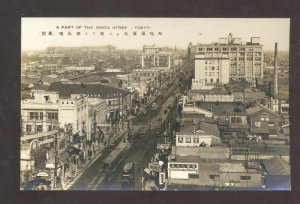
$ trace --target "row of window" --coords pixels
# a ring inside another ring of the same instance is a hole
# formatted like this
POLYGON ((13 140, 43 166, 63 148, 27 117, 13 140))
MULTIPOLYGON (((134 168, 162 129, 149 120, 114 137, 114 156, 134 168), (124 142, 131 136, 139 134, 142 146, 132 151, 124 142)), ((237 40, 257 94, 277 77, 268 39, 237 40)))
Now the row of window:
MULTIPOLYGON (((31 125, 26 125, 26 132, 29 133, 34 132, 33 130, 33 126, 31 125)), ((36 132, 43 132, 43 126, 41 125, 36 125, 36 132)), ((47 127, 47 131, 51 131, 56 129, 57 128, 53 125, 48 125, 47 127)))
POLYGON ((242 122, 242 118, 241 117, 237 117, 233 116, 232 118, 231 116, 231 123, 234 124, 241 124, 242 122))
POLYGON ((195 164, 170 164, 170 168, 177 168, 192 169, 197 169, 197 165, 195 164))
MULTIPOLYGON (((220 180, 220 176, 218 175, 209 175, 209 179, 211 180, 218 181, 220 180)), ((240 176, 240 180, 243 181, 251 181, 251 176, 240 176)), ((199 178, 199 175, 197 174, 189 174, 189 178, 199 178)))
POLYGON ((155 76, 155 73, 135 73, 132 75, 137 76, 145 76, 146 78, 146 76, 150 77, 151 76, 155 76))
POLYGON ((211 83, 215 83, 216 82, 217 83, 221 82, 220 81, 218 77, 214 82, 214 80, 212 77, 209 81, 209 79, 205 79, 206 84, 207 83, 210 82, 211 83))
MULTIPOLYGON (((214 73, 216 72, 210 72, 209 71, 208 76, 218 76, 220 74, 218 72, 214 73)), ((207 76, 207 72, 205 72, 205 76, 207 76)))
MULTIPOLYGON (((62 101, 62 104, 66 104, 64 103, 69 104, 68 100, 67 102, 62 101)), ((70 102, 70 104, 73 104, 73 102, 70 102)))
MULTIPOLYGON (((205 48, 198 48, 198 52, 201 52, 205 51, 205 50, 209 52, 216 51, 218 52, 222 50, 223 52, 226 51, 246 51, 246 48, 244 47, 222 47, 224 48, 218 47, 209 47, 205 48)), ((259 52, 261 51, 261 47, 247 47, 247 51, 254 51, 259 52)))
MULTIPOLYGON (((43 112, 29 112, 29 118, 32 120, 43 120, 44 117, 43 112)), ((46 113, 46 116, 47 120, 57 120, 58 118, 58 113, 54 112, 50 112, 46 113)))

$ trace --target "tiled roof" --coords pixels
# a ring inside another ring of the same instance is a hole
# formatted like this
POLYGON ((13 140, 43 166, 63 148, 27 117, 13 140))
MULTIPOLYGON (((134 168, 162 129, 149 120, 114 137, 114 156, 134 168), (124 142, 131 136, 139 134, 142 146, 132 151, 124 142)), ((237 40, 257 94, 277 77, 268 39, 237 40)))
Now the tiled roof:
POLYGON ((246 111, 248 116, 249 115, 255 115, 265 111, 275 116, 280 117, 280 115, 279 115, 272 110, 267 108, 260 105, 257 106, 249 108, 246 111))
POLYGON ((34 84, 38 83, 39 79, 33 79, 26 77, 21 77, 21 84, 34 84))
POLYGON ((290 175, 290 166, 287 162, 282 159, 278 157, 273 157, 273 158, 263 161, 263 163, 267 171, 270 175, 290 175))
POLYGON ((43 82, 50 83, 50 84, 56 82, 60 81, 60 79, 58 78, 42 77, 44 78, 39 79, 43 82))
POLYGON ((47 90, 48 86, 40 84, 37 84, 35 85, 30 89, 35 90, 47 90))
POLYGON ((216 136, 216 137, 220 138, 220 132, 218 126, 215 124, 211 124, 204 122, 200 122, 200 129, 204 131, 204 132, 209 134, 212 135, 216 136))
POLYGON ((241 116, 246 115, 246 109, 244 105, 242 103, 238 102, 198 102, 200 103, 196 103, 196 106, 203 109, 210 111, 214 113, 214 115, 221 116, 221 115, 234 116, 241 116))
POLYGON ((72 93, 73 94, 87 94, 94 95, 98 97, 100 95, 99 99, 100 98, 115 98, 119 96, 121 94, 124 96, 129 94, 129 92, 124 90, 107 86, 96 84, 87 84, 83 85, 79 84, 68 84, 54 83, 49 86, 48 91, 54 91, 59 92, 60 97, 70 97, 72 93))
MULTIPOLYGON (((216 124, 212 124, 204 122, 200 122, 200 129, 197 129, 197 123, 195 126, 196 130, 195 135, 213 135, 219 138, 220 138, 220 132, 217 125, 216 124)), ((176 134, 181 135, 186 134, 190 134, 194 132, 194 126, 192 121, 185 121, 184 124, 185 127, 179 132, 176 134)))

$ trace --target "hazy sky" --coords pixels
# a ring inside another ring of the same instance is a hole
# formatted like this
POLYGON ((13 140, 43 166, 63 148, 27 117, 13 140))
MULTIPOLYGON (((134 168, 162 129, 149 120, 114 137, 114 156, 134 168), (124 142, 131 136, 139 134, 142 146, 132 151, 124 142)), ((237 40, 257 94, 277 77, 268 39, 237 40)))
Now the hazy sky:
POLYGON ((229 33, 233 33, 233 37, 241 37, 243 42, 250 41, 250 37, 261 37, 261 42, 264 46, 264 50, 274 50, 274 43, 278 41, 278 51, 289 51, 289 42, 290 20, 286 18, 255 18, 249 19, 203 18, 22 18, 22 37, 21 42, 22 50, 31 50, 44 49, 48 46, 98 46, 111 44, 120 49, 142 49, 143 44, 155 44, 158 46, 166 46, 186 49, 189 43, 206 43, 217 42, 220 37, 227 37, 229 33), (49 31, 54 32, 54 36, 48 35, 49 31), (146 26, 141 29, 134 26, 146 26), (132 35, 135 30, 137 32, 137 36, 132 35), (74 26, 67 28, 62 28, 62 26, 74 26), (83 26, 94 26, 87 29, 83 26), (124 26, 118 29, 113 26, 124 26), (104 36, 100 36, 100 32, 104 32, 104 36), (45 37, 41 34, 46 31, 45 37), (73 36, 68 36, 69 31, 73 36), (106 30, 103 26, 109 26, 106 30), (142 37, 142 31, 146 34, 142 37), (63 36, 58 32, 63 32, 63 36), (77 36, 78 31, 81 35, 77 36), (158 35, 160 31, 162 35, 158 35), (153 37, 150 32, 153 32, 153 37))

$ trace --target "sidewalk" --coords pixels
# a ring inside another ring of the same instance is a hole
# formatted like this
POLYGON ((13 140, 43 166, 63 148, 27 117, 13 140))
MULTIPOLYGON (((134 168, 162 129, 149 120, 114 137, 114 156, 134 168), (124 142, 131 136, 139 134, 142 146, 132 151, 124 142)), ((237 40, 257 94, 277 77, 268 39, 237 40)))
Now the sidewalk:
MULTIPOLYGON (((87 160, 83 167, 78 169, 78 170, 73 177, 69 180, 64 180, 62 183, 62 189, 53 189, 56 190, 69 190, 73 185, 90 166, 101 156, 104 149, 109 148, 109 145, 104 146, 104 145, 105 144, 100 142, 98 148, 98 149, 92 157, 91 160, 87 160)), ((115 138, 117 139, 124 136, 127 132, 127 128, 124 128, 115 138)), ((112 140, 111 142, 113 142, 112 140)), ((122 141, 121 142, 122 144, 122 141)))

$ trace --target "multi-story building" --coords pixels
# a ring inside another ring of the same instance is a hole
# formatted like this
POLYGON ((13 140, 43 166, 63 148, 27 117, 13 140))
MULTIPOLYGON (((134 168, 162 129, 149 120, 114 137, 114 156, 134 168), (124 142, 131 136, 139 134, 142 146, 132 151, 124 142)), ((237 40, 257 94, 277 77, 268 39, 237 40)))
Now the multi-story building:
POLYGON ((239 81, 244 80, 248 81, 254 84, 256 79, 263 78, 263 74, 264 58, 262 51, 263 45, 260 44, 260 37, 251 37, 251 41, 245 43, 241 41, 241 38, 233 38, 231 32, 227 38, 219 38, 219 42, 208 44, 200 44, 193 46, 194 47, 189 46, 189 53, 195 53, 197 57, 197 55, 205 55, 206 57, 210 57, 228 55, 230 64, 229 65, 229 73, 230 79, 239 80, 239 81))
POLYGON ((86 137, 86 129, 88 113, 88 102, 86 96, 65 98, 65 99, 59 97, 59 92, 53 92, 41 91, 39 92, 34 92, 32 99, 26 99, 21 101, 21 123, 22 129, 21 140, 24 144, 33 141, 31 140, 37 139, 41 145, 46 144, 52 143, 55 135, 60 128, 64 128, 68 125, 72 132, 68 139, 70 142, 74 143, 75 136, 80 137, 86 137))
POLYGON ((155 88, 159 87, 162 83, 166 75, 165 70, 161 69, 153 68, 149 69, 134 69, 132 73, 130 75, 130 87, 134 88, 139 94, 140 98, 144 96, 144 94, 149 94, 154 91, 155 88))
MULTIPOLYGON (((203 54, 196 55, 195 58, 195 74, 194 78, 192 82, 192 89, 204 89, 210 85, 217 84, 215 83, 225 84, 229 83, 229 59, 228 54, 222 53, 212 53, 212 55, 207 53, 201 53, 203 54)), ((212 88, 215 86, 209 86, 212 88)))
POLYGON ((160 48, 155 46, 156 45, 152 45, 148 46, 147 45, 143 46, 143 52, 141 56, 140 62, 142 67, 144 68, 157 67, 166 67, 171 68, 172 65, 174 65, 174 55, 170 52, 162 52, 160 48))
POLYGON ((121 117, 123 117, 129 108, 131 104, 131 95, 129 91, 124 90, 107 86, 96 84, 67 84, 55 83, 51 84, 48 90, 59 92, 60 97, 69 98, 73 95, 79 97, 86 94, 89 99, 105 99, 108 111, 107 117, 111 121, 117 121, 121 117))

